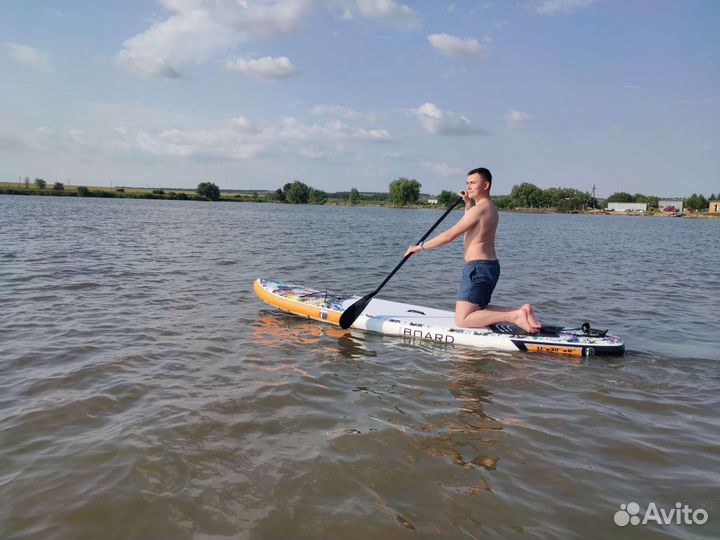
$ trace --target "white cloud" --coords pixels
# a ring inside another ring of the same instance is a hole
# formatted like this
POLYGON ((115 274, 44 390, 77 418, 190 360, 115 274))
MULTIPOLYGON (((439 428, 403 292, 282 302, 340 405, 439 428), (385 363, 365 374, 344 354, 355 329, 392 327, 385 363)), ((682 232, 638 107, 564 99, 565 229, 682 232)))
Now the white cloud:
POLYGON ((432 34, 427 38, 431 45, 447 55, 453 57, 468 57, 485 58, 487 55, 487 47, 481 44, 475 39, 463 39, 443 33, 444 34, 432 34))
POLYGON ((321 124, 306 124, 292 117, 287 117, 282 119, 281 125, 273 135, 278 138, 287 141, 305 142, 324 138, 332 141, 340 139, 353 139, 371 142, 386 142, 394 140, 386 129, 368 129, 351 127, 337 119, 321 124))
POLYGON ((341 118, 348 120, 366 120, 370 122, 376 121, 378 115, 373 112, 365 113, 341 106, 335 105, 316 105, 311 110, 311 114, 318 116, 331 116, 341 118))
POLYGON ((137 137, 137 144, 140 150, 146 153, 158 156, 185 157, 206 157, 232 159, 246 159, 254 157, 262 151, 264 146, 261 141, 255 141, 247 139, 233 129, 227 128, 215 131, 196 130, 198 131, 172 129, 163 131, 157 134, 139 133, 137 137))
POLYGON ((250 132, 255 131, 255 129, 251 122, 246 117, 242 116, 238 116, 230 120, 230 126, 238 130, 250 132))
POLYGON ((166 20, 156 23, 143 32, 127 40, 116 58, 118 62, 130 72, 143 76, 175 78, 180 77, 185 66, 192 63, 201 64, 220 55, 237 46, 240 42, 255 38, 269 39, 285 35, 298 28, 313 8, 313 0, 257 0, 252 2, 231 0, 161 0, 164 6, 175 13, 166 20))
POLYGON ((353 130, 352 137, 356 139, 361 140, 372 142, 388 142, 393 140, 391 136, 387 130, 383 129, 372 129, 368 130, 361 128, 354 131, 353 130))
POLYGON ((349 150, 361 152, 364 145, 386 143, 394 139, 386 129, 360 125, 356 122, 333 119, 322 123, 289 117, 263 125, 255 123, 245 116, 234 116, 219 124, 205 124, 200 118, 181 115, 162 115, 151 109, 118 108, 101 104, 93 106, 97 121, 82 125, 70 125, 51 129, 46 126, 34 126, 25 133, 20 130, 3 130, 0 125, 0 152, 10 149, 25 149, 48 153, 52 152, 67 155, 100 155, 131 158, 142 160, 148 157, 181 158, 206 161, 236 160, 245 161, 261 156, 275 156, 285 153, 311 159, 318 159, 349 150))
POLYGON ((315 123, 305 123, 295 118, 289 117, 283 118, 279 124, 256 129, 244 116, 230 119, 226 126, 213 130, 177 129, 164 129, 157 132, 141 131, 136 138, 137 148, 145 153, 157 156, 246 160, 263 153, 296 152, 300 155, 313 159, 318 159, 326 154, 315 149, 316 147, 329 148, 336 147, 337 151, 343 150, 341 141, 385 142, 392 141, 392 137, 386 129, 369 129, 354 127, 337 120, 321 124, 315 123))
POLYGON ((394 0, 356 0, 356 7, 359 14, 363 17, 381 20, 398 26, 404 28, 413 28, 418 26, 420 20, 420 16, 408 6, 400 3, 394 0))
POLYGON ((309 159, 317 160, 322 159, 327 155, 323 152, 312 148, 301 148, 299 151, 300 155, 309 159))
MULTIPOLYGON (((117 63, 133 74, 150 77, 179 78, 190 64, 201 64, 217 59, 238 47, 241 43, 256 39, 274 39, 288 34, 300 27, 304 21, 315 9, 318 0, 160 0, 161 4, 172 14, 152 24, 144 31, 126 40, 116 56, 117 63)), ((355 15, 395 25, 406 29, 418 27, 420 15, 408 6, 395 0, 326 0, 323 4, 330 9, 340 8, 343 19, 352 19, 355 15)), ((278 78, 296 74, 285 66, 256 66, 243 64, 259 61, 251 60, 238 60, 241 69, 246 69, 253 76, 264 78, 278 78)))
POLYGON ((299 74, 299 70, 292 64, 288 58, 284 57, 265 57, 258 59, 238 59, 234 61, 230 61, 226 63, 226 69, 239 72, 254 78, 263 79, 278 79, 290 77, 299 74))
POLYGON ((449 165, 445 163, 437 163, 429 161, 425 161, 421 163, 425 167, 431 170, 444 177, 463 175, 465 172, 465 170, 458 167, 454 167, 449 165))
POLYGON ((483 133, 483 131, 473 126, 469 119, 459 113, 451 111, 444 111, 439 108, 433 103, 426 102, 416 109, 409 111, 418 118, 424 130, 428 133, 436 135, 470 135, 479 133, 483 133))
POLYGON ((38 49, 28 46, 10 42, 6 42, 6 46, 10 56, 15 60, 35 69, 48 72, 54 71, 51 65, 48 54, 38 49))
POLYGON ((534 11, 538 14, 543 15, 566 14, 575 12, 588 7, 597 0, 543 0, 534 5, 534 11))
POLYGON ((505 114, 506 126, 511 129, 523 127, 529 123, 532 119, 532 116, 525 112, 516 110, 512 110, 505 114))
POLYGON ((68 137, 76 143, 81 144, 85 142, 85 134, 83 130, 78 128, 73 128, 68 131, 68 137))

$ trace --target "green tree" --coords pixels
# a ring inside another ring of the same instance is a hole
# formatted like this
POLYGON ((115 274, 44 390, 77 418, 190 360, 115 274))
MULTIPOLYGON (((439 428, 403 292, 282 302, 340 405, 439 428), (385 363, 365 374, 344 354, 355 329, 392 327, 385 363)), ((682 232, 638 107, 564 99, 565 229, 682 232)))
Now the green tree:
POLYGON ((567 201, 573 198, 572 190, 565 188, 550 188, 543 190, 542 202, 543 201, 542 207, 554 207, 561 211, 567 211, 571 209, 567 201))
POLYGON ((624 192, 616 192, 607 198, 607 202, 635 202, 634 198, 631 194, 624 192))
POLYGON ((397 206, 405 206, 409 204, 417 204, 420 195, 421 185, 417 180, 401 177, 390 183, 389 194, 389 199, 391 203, 397 206))
POLYGON ((85 186, 78 186, 77 189, 77 195, 81 197, 85 197, 90 196, 90 190, 85 186))
POLYGON ((709 206, 709 202, 701 193, 699 196, 699 205, 700 207, 698 209, 703 211, 708 210, 709 206))
POLYGON ((305 204, 309 202, 312 188, 302 182, 296 180, 291 183, 286 183, 282 190, 285 198, 290 204, 305 204))
POLYGON ((40 178, 35 178, 34 182, 37 188, 40 189, 45 189, 47 185, 47 182, 44 180, 40 178))
POLYGON ((492 200, 498 209, 508 209, 513 208, 512 202, 512 198, 508 195, 501 195, 499 196, 492 196, 492 200))
POLYGON ((457 193, 450 191, 444 190, 437 196, 438 203, 446 208, 448 208, 458 199, 459 195, 457 193))
POLYGON ((708 200, 710 201, 711 200, 717 200, 717 198, 715 194, 714 193, 710 195, 708 200))
POLYGON ((282 189, 278 189, 273 192, 268 192, 265 196, 266 201, 271 202, 283 202, 281 203, 287 202, 284 193, 282 189))
POLYGON ((351 205, 355 205, 359 201, 360 197, 359 191, 354 187, 350 190, 349 201, 351 205))
POLYGON ((201 182, 197 187, 197 194, 198 196, 207 200, 218 201, 220 198, 220 190, 218 186, 211 182, 201 182))
POLYGON ((514 185, 511 192, 511 197, 515 207, 526 208, 536 208, 541 207, 545 199, 543 194, 543 190, 531 183, 524 182, 518 185, 514 185))
POLYGON ((328 197, 326 192, 312 188, 310 188, 309 202, 313 204, 317 204, 324 205, 327 201, 328 197))
POLYGON ((55 182, 52 189, 55 191, 63 191, 64 189, 64 184, 60 182, 55 182))
POLYGON ((655 196, 647 195, 636 193, 633 198, 635 203, 646 203, 649 210, 658 209, 659 198, 655 196))
POLYGON ((546 190, 543 190, 548 207, 553 207, 562 212, 578 211, 592 205, 593 200, 590 193, 581 191, 573 188, 550 188, 546 190))
POLYGON ((700 195, 693 193, 685 202, 685 206, 686 208, 698 211, 707 209, 709 205, 708 201, 701 193, 700 195))

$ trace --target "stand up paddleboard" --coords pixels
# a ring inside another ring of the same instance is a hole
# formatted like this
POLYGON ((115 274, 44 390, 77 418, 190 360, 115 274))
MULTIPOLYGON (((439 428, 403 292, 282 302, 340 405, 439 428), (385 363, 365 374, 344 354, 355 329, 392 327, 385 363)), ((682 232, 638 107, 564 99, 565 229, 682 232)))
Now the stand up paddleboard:
MULTIPOLYGON (((624 343, 619 337, 607 335, 605 330, 594 330, 586 322, 578 328, 545 327, 537 334, 528 334, 514 324, 504 323, 485 328, 460 328, 455 326, 455 318, 453 312, 373 298, 359 317, 353 322, 352 328, 389 335, 421 339, 440 343, 462 345, 479 349, 552 353, 579 356, 604 355, 620 355, 624 353, 624 343)), ((283 281, 259 279, 254 282, 255 293, 267 303, 284 311, 338 326, 341 313, 361 297, 337 294, 289 284, 283 281)))

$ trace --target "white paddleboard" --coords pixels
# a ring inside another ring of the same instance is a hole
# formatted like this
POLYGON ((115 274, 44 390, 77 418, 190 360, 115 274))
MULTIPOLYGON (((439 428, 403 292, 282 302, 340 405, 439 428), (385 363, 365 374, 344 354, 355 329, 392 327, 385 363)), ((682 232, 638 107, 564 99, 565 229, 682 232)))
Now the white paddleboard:
MULTIPOLYGON (((431 341, 444 344, 461 345, 478 349, 553 353, 577 356, 606 355, 620 355, 624 353, 624 342, 618 337, 591 329, 587 324, 577 328, 554 327, 545 329, 536 334, 527 334, 513 324, 505 323, 486 328, 460 328, 455 325, 454 312, 373 298, 351 327, 357 329, 384 334, 431 341)), ((340 314, 361 297, 342 295, 291 284, 279 280, 257 279, 254 284, 256 294, 267 303, 284 311, 339 326, 340 314)))

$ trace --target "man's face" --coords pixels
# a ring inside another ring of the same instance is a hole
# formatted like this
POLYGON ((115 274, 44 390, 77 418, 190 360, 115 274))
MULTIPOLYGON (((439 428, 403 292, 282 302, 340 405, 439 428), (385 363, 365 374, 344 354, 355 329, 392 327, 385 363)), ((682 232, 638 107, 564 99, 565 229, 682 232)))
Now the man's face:
POLYGON ((488 183, 477 173, 476 173, 467 177, 467 190, 468 196, 473 197, 478 195, 483 192, 487 190, 488 183))

